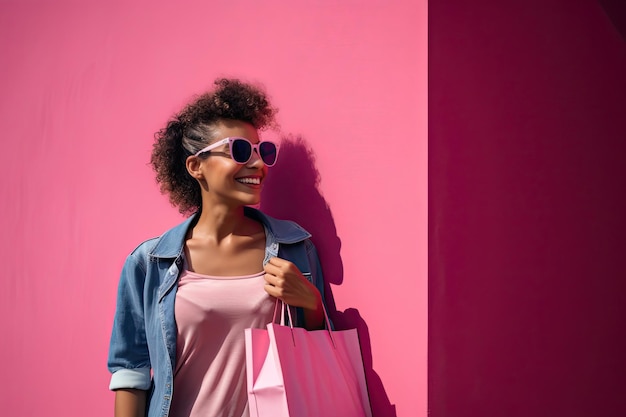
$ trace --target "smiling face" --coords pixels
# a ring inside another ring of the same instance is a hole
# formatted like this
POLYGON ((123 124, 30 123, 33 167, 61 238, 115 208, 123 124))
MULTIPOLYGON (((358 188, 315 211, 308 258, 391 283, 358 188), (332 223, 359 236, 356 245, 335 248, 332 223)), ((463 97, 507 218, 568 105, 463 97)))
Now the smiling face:
MULTIPOLYGON (((249 161, 245 164, 238 164, 230 156, 229 147, 227 143, 211 151, 206 155, 192 156, 187 159, 187 166, 189 173, 197 179, 202 189, 203 199, 204 204, 226 204, 233 207, 244 205, 252 205, 260 203, 261 190, 268 168, 254 151, 249 161)), ((211 144, 228 137, 242 137, 247 139, 253 144, 257 144, 259 140, 258 131, 250 124, 245 122, 233 120, 222 120, 210 127, 214 135, 211 144)))

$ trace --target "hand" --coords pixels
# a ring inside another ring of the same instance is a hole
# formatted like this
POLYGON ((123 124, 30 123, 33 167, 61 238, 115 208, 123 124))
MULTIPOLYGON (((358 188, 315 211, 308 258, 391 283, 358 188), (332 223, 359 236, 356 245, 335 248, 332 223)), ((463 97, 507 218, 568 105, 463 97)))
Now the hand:
POLYGON ((265 289, 268 294, 279 299, 292 306, 299 307, 315 311, 321 310, 321 295, 315 286, 306 279, 298 268, 292 263, 282 258, 274 257, 264 266, 265 274, 265 289))

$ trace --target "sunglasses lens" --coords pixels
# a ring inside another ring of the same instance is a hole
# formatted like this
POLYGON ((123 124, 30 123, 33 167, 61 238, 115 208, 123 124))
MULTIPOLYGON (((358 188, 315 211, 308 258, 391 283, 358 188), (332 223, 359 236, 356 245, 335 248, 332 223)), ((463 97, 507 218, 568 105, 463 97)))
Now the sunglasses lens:
POLYGON ((232 142, 231 152, 233 160, 238 163, 242 164, 247 162, 250 158, 252 149, 251 145, 248 141, 241 139, 237 139, 232 142))
POLYGON ((275 164, 277 157, 277 149, 275 144, 271 142, 261 142, 259 148, 259 152, 260 156, 264 163, 268 166, 272 166, 275 164))

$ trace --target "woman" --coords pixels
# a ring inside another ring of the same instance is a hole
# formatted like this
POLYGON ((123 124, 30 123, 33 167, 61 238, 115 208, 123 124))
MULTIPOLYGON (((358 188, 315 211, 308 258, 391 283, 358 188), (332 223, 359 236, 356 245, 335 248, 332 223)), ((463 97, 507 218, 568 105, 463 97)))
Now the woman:
POLYGON ((274 219, 248 206, 258 204, 268 168, 275 164, 279 149, 274 143, 260 139, 258 131, 273 126, 275 111, 260 88, 235 80, 218 79, 214 89, 187 106, 156 135, 151 160, 160 187, 182 214, 192 214, 187 220, 158 237, 142 243, 127 257, 121 276, 108 362, 112 375, 110 388, 115 391, 115 416, 239 417, 248 415, 245 370, 244 328, 262 328, 272 319, 276 298, 295 308, 294 324, 309 329, 323 328, 323 282, 316 252, 306 231, 293 222, 274 219))

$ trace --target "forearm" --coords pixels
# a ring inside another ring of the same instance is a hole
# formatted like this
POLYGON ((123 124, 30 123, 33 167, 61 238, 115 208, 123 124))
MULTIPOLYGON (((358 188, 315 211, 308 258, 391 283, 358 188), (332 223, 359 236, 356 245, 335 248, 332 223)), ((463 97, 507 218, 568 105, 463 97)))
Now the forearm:
POLYGON ((115 391, 115 417, 145 417, 146 407, 147 392, 143 390, 133 389, 119 389, 115 391))

